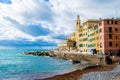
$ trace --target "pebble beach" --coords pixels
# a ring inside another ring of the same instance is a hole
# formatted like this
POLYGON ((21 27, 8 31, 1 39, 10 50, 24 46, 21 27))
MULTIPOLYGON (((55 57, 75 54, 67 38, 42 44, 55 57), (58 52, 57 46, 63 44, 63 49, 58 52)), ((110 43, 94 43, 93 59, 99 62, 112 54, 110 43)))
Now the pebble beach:
POLYGON ((78 80, 120 80, 120 66, 119 64, 116 68, 110 71, 98 72, 99 71, 94 72, 86 73, 88 74, 83 74, 81 78, 78 80))
POLYGON ((44 79, 35 79, 38 80, 120 80, 120 65, 114 64, 112 65, 102 65, 94 66, 90 66, 82 70, 78 70, 68 73, 59 75, 44 79))

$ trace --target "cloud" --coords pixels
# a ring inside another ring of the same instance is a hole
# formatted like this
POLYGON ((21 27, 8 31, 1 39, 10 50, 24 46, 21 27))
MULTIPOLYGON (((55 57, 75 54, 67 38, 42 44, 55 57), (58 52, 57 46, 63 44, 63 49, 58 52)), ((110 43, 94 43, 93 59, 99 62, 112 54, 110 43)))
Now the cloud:
POLYGON ((7 43, 5 44, 0 44, 0 46, 8 46, 17 47, 21 46, 25 47, 29 46, 31 47, 36 45, 37 46, 42 46, 56 44, 63 39, 64 39, 68 36, 74 31, 75 31, 75 25, 76 17, 79 13, 81 19, 83 20, 90 19, 108 18, 113 17, 119 17, 120 12, 119 9, 120 8, 119 5, 120 1, 118 0, 74 0, 0 0, 0 41, 1 43, 5 41, 7 43))
POLYGON ((3 18, 5 19, 15 25, 14 26, 14 27, 22 31, 27 34, 29 34, 33 36, 46 35, 50 34, 51 33, 52 33, 49 28, 45 27, 47 28, 42 27, 42 25, 40 24, 35 24, 23 25, 18 22, 17 21, 12 19, 8 17, 3 18))

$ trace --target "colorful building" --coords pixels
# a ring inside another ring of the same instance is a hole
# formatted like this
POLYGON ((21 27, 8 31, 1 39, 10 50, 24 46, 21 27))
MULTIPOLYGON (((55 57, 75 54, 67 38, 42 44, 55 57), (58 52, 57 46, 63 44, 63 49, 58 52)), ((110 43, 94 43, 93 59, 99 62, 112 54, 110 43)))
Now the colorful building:
POLYGON ((105 19, 97 20, 91 19, 84 21, 83 22, 81 26, 81 21, 79 15, 77 15, 76 24, 76 31, 72 33, 72 35, 64 41, 59 44, 59 47, 62 48, 71 49, 75 49, 81 53, 93 53, 93 50, 96 54, 97 53, 100 55, 104 55, 106 53, 113 53, 117 54, 120 49, 120 19, 105 19), (75 45, 76 43, 76 47, 75 45))
POLYGON ((63 51, 67 50, 68 51, 77 49, 76 48, 76 43, 75 38, 76 40, 75 33, 74 31, 67 39, 62 41, 63 42, 58 43, 59 50, 63 51))
POLYGON ((74 41, 76 40, 75 32, 73 32, 67 39, 74 41))
POLYGON ((118 53, 118 52, 120 49, 120 19, 110 19, 96 20, 90 19, 92 20, 87 20, 82 23, 82 27, 80 24, 79 16, 77 16, 76 27, 76 37, 77 47, 80 52, 85 53, 90 53, 94 51, 97 51, 95 52, 100 54, 111 53, 118 53))
MULTIPOLYGON (((93 23, 90 27, 89 25, 88 32, 88 45, 87 43, 88 51, 89 53, 93 53, 95 50, 97 54, 99 51, 99 44, 98 35, 99 37, 98 32, 98 26, 96 22, 94 25, 93 23)), ((98 22, 99 22, 99 21, 98 20, 98 22)))
POLYGON ((63 40, 62 42, 58 43, 59 50, 68 50, 69 48, 67 45, 67 40, 63 40))
POLYGON ((115 19, 111 18, 113 19, 105 19, 101 20, 100 24, 99 25, 99 46, 100 44, 99 48, 100 50, 100 54, 111 53, 117 53, 118 51, 119 49, 120 51, 120 19, 115 19))
POLYGON ((92 49, 96 49, 98 52, 98 47, 99 49, 98 44, 98 40, 95 39, 98 39, 98 35, 97 30, 98 32, 98 27, 96 26, 99 22, 99 20, 92 20, 94 19, 84 21, 82 24, 82 27, 80 24, 80 19, 78 14, 76 22, 76 41, 77 45, 76 45, 78 50, 81 52, 86 53, 90 53, 92 49))

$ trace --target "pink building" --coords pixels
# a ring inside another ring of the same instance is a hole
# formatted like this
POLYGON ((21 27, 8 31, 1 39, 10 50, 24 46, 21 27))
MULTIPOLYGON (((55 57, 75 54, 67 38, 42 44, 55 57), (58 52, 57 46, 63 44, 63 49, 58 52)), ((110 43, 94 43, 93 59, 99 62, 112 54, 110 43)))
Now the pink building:
POLYGON ((117 53, 118 51, 119 49, 120 51, 120 19, 115 19, 111 18, 113 19, 105 19, 101 20, 101 21, 98 27, 99 27, 99 46, 100 54, 104 54, 108 52, 111 53, 117 53))

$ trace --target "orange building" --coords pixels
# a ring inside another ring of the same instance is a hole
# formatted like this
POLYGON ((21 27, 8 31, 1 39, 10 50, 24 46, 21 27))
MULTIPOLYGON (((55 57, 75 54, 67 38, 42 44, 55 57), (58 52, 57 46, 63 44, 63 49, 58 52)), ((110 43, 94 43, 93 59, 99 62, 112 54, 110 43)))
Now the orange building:
POLYGON ((98 26, 99 30, 99 52, 101 55, 107 53, 117 53, 118 51, 119 49, 120 51, 120 19, 115 19, 111 18, 113 19, 105 19, 101 20, 98 26))

